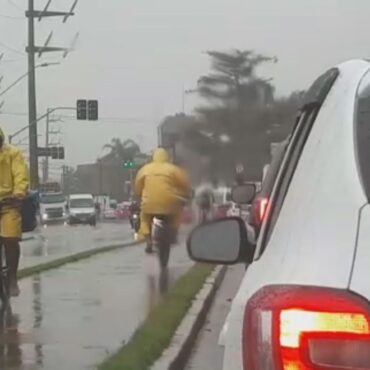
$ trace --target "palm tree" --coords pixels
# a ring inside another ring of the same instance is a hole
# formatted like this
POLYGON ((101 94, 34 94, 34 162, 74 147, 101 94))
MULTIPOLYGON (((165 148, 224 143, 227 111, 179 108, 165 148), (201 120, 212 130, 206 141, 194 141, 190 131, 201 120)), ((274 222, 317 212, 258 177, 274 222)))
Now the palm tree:
POLYGON ((133 160, 135 156, 141 153, 139 145, 134 141, 130 139, 126 140, 122 142, 120 138, 113 138, 110 144, 104 145, 103 149, 108 149, 111 151, 101 159, 109 160, 107 159, 122 161, 129 160, 133 160))

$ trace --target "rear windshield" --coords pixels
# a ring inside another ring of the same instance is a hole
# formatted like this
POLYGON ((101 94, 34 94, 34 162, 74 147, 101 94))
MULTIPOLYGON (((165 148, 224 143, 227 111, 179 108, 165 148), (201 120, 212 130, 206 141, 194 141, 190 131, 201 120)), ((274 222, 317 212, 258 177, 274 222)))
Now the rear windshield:
POLYGON ((45 194, 40 196, 40 203, 45 204, 60 203, 65 202, 65 196, 62 194, 45 194))
POLYGON ((92 199, 74 199, 70 200, 70 207, 73 208, 90 208, 94 207, 94 203, 92 199))

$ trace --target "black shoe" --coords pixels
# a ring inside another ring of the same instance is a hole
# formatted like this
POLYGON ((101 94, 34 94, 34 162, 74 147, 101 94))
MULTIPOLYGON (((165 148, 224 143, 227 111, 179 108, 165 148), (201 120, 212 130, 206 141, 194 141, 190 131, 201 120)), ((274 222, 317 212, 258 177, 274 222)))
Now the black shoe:
POLYGON ((147 246, 145 250, 146 253, 148 254, 152 254, 153 252, 153 250, 152 245, 147 245, 147 246))

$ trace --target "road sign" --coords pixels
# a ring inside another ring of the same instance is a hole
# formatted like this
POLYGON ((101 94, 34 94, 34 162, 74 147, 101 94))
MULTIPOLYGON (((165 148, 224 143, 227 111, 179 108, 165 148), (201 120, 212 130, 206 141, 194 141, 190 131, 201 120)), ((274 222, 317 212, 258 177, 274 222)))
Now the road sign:
POLYGON ((65 151, 64 147, 50 147, 46 148, 39 148, 37 149, 37 153, 38 157, 50 157, 53 159, 65 159, 65 151))
POLYGON ((51 155, 52 159, 56 159, 61 160, 65 159, 65 152, 64 147, 53 147, 51 148, 52 150, 51 155))

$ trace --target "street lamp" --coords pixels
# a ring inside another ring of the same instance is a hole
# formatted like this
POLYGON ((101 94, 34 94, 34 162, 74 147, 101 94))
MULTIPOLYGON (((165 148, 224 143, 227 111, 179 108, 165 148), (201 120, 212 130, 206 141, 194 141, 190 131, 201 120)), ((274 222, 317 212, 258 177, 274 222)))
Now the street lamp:
MULTIPOLYGON (((15 86, 21 81, 29 75, 31 71, 28 71, 17 79, 10 85, 4 90, 1 92, 0 93, 0 97, 2 96, 15 86)), ((57 62, 52 62, 50 63, 45 63, 39 64, 35 66, 34 70, 40 68, 46 67, 54 65, 58 65, 61 63, 57 62)))

